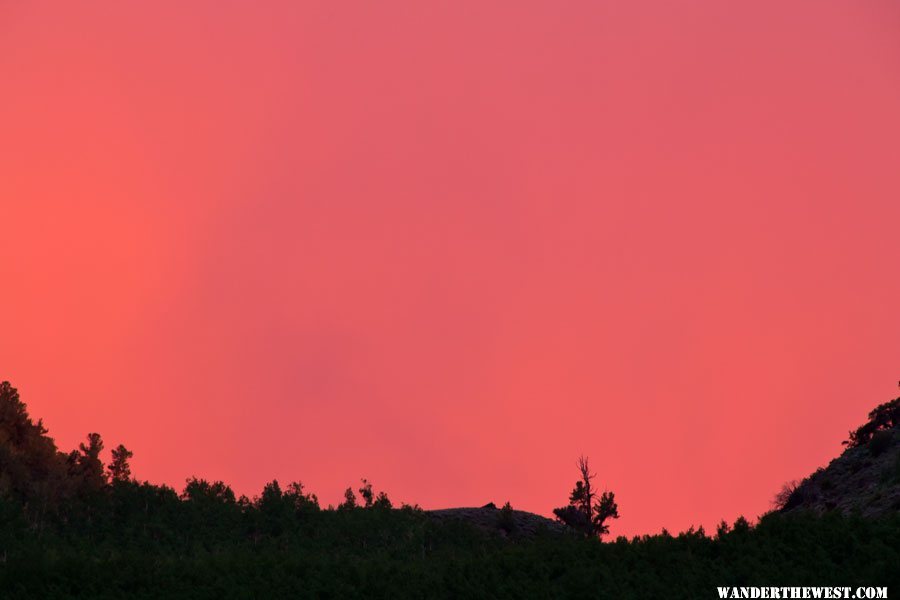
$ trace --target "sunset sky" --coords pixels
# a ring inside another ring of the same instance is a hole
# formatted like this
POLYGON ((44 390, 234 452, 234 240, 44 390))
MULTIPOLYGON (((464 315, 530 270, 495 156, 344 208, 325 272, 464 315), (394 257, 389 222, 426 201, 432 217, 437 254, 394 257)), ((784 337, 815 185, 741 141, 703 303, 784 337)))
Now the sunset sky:
POLYGON ((394 499, 433 508, 501 503, 544 514, 566 503, 579 453, 591 456, 600 486, 615 490, 622 518, 611 526, 613 535, 673 530, 763 513, 782 484, 826 464, 873 406, 896 396, 900 365, 900 5, 894 0, 357 1, 0 2, 0 379, 9 379, 65 451, 93 430, 133 450, 136 476, 180 488, 188 475, 228 481, 239 494, 256 495, 267 480, 301 480, 328 505, 365 476, 394 499))

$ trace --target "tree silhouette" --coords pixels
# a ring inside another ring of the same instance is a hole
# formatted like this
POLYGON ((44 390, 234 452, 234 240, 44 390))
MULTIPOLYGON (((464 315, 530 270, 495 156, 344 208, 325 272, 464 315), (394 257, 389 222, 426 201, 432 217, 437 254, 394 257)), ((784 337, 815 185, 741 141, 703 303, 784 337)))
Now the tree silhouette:
POLYGON ((594 533, 598 536, 606 535, 609 531, 609 526, 605 523, 609 519, 618 519, 619 517, 617 504, 613 492, 604 491, 601 495, 598 503, 594 505, 594 516, 592 521, 594 529, 594 533))
POLYGON ((364 508, 371 508, 373 504, 375 498, 373 489, 372 484, 364 478, 361 480, 363 485, 358 490, 360 494, 364 501, 364 508))
MULTIPOLYGON (((383 490, 376 495, 372 485, 365 477, 361 479, 362 485, 358 491, 363 500, 363 508, 374 508, 389 509, 393 506, 387 494, 383 490)), ((341 505, 346 508, 352 508, 357 506, 355 496, 350 506, 341 505)), ((345 500, 349 501, 350 498, 345 491, 345 500)))
POLYGON ((124 445, 120 444, 118 447, 114 448, 111 452, 112 459, 108 467, 110 477, 113 482, 129 481, 131 478, 131 473, 129 461, 133 456, 133 452, 128 450, 124 445))
POLYGON ((558 508, 553 511, 559 521, 588 536, 601 536, 608 533, 609 528, 605 521, 619 518, 618 507, 613 493, 605 490, 599 497, 592 484, 595 474, 590 472, 588 457, 580 456, 577 463, 581 478, 576 483, 569 497, 569 506, 558 508))
POLYGON ((6 380, 0 383, 0 500, 7 498, 17 501, 23 508, 25 514, 37 531, 42 531, 47 516, 55 512, 59 505, 59 501, 66 498, 72 486, 68 477, 66 456, 58 451, 42 421, 33 422, 28 414, 26 405, 21 401, 18 391, 6 380))
POLYGON ((261 495, 257 504, 260 509, 264 513, 276 513, 283 507, 283 493, 277 479, 273 481, 265 485, 261 495))
POLYGON ((299 481, 289 483, 284 493, 284 497, 294 508, 298 513, 315 512, 319 511, 319 503, 317 495, 305 492, 304 484, 299 481))
POLYGON ((215 481, 211 483, 204 479, 200 479, 193 477, 186 481, 185 487, 181 495, 181 499, 204 506, 224 504, 235 504, 236 500, 234 492, 228 485, 221 481, 215 481))
POLYGON ((378 494, 375 500, 374 499, 373 507, 377 509, 389 509, 393 508, 392 502, 390 500, 387 494, 383 491, 378 493, 378 494))
POLYGON ((88 433, 87 438, 87 443, 80 443, 78 451, 73 451, 69 456, 69 467, 80 480, 83 490, 91 492, 97 491, 105 485, 107 480, 100 454, 105 446, 99 433, 88 433))
POLYGON ((357 500, 352 488, 348 487, 344 493, 344 502, 338 506, 338 510, 348 510, 357 508, 357 500))

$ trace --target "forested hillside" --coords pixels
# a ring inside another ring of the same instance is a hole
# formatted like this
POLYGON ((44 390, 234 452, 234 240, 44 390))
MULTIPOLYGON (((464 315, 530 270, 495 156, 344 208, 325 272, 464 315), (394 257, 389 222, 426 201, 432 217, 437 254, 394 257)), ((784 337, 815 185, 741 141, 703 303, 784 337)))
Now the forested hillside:
POLYGON ((618 511, 611 494, 586 505, 590 523, 572 516, 586 497, 584 485, 577 485, 559 518, 584 527, 558 525, 531 518, 508 505, 431 514, 414 506, 394 507, 387 494, 376 492, 367 480, 348 490, 341 506, 324 508, 298 481, 284 486, 273 480, 255 498, 237 497, 227 484, 191 478, 181 491, 136 480, 130 471, 128 448, 117 446, 104 466, 102 437, 93 433, 75 452, 59 452, 42 423, 33 421, 11 384, 0 384, 0 595, 4 598, 248 598, 293 597, 371 598, 376 597, 513 597, 668 598, 713 597, 717 585, 895 585, 900 582, 900 518, 896 511, 871 518, 836 511, 771 513, 754 525, 742 518, 711 533, 701 530, 601 541, 603 519, 618 511))

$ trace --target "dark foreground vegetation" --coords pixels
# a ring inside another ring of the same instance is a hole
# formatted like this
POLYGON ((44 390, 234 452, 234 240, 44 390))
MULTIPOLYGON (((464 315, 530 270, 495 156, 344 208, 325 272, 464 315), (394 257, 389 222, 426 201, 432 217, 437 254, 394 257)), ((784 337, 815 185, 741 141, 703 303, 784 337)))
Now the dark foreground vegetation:
POLYGON ((225 483, 191 479, 180 494, 171 488, 133 480, 128 463, 131 453, 121 446, 114 449, 109 466, 101 463, 102 439, 92 435, 75 453, 59 453, 40 421, 33 423, 11 385, 0 383, 0 598, 371 598, 376 597, 459 598, 716 598, 716 585, 861 585, 896 586, 900 581, 900 515, 894 513, 871 519, 834 512, 765 515, 754 527, 742 518, 713 532, 693 531, 600 542, 606 520, 619 514, 611 494, 594 494, 586 461, 579 464, 584 476, 557 517, 576 526, 520 532, 508 506, 497 511, 497 530, 481 529, 463 521, 437 519, 415 506, 396 507, 364 481, 356 493, 349 488, 342 506, 324 509, 299 483, 282 486, 272 481, 257 498, 236 497, 225 483))

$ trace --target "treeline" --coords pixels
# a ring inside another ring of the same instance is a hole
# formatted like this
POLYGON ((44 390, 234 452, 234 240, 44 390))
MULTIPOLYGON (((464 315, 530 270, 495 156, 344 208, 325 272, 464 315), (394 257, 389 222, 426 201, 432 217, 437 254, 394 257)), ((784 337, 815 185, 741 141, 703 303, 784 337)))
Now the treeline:
POLYGON ((134 480, 130 467, 131 453, 122 445, 114 447, 108 466, 102 462, 103 439, 93 434, 72 453, 59 452, 41 421, 33 422, 12 385, 0 383, 0 598, 376 598, 380 597, 453 598, 509 597, 666 598, 710 597, 720 585, 896 585, 900 570, 900 516, 874 520, 836 514, 766 515, 754 526, 742 517, 709 535, 702 529, 600 542, 599 538, 619 512, 612 492, 597 492, 586 458, 579 462, 581 476, 566 506, 556 512, 571 528, 571 535, 545 530, 529 536, 517 536, 509 505, 498 512, 498 528, 491 532, 463 522, 437 520, 415 506, 396 506, 366 480, 347 490, 340 506, 323 508, 301 483, 268 483, 257 498, 238 497, 226 483, 193 478, 181 490, 134 480))
MULTIPOLYGON (((111 461, 105 466, 101 458, 105 443, 99 433, 90 433, 77 449, 69 453, 59 451, 42 422, 32 420, 16 389, 6 381, 0 383, 0 512, 7 526, 15 524, 40 536, 50 529, 67 532, 96 531, 106 522, 125 530, 138 525, 144 534, 162 539, 167 529, 161 521, 172 520, 172 532, 187 532, 197 520, 205 528, 227 530, 229 535, 255 539, 283 528, 280 521, 321 511, 317 496, 306 491, 301 481, 292 482, 282 487, 276 479, 265 485, 259 497, 237 496, 225 482, 190 478, 180 494, 168 486, 140 482, 132 477, 130 461, 134 454, 121 444, 111 450, 111 461)), ((326 510, 346 511, 359 508, 380 511, 390 511, 394 506, 385 491, 376 493, 371 482, 363 478, 357 492, 348 486, 342 503, 326 510)), ((402 509, 408 513, 419 511, 418 507, 403 505, 402 509)))
POLYGON ((4 526, 5 555, 0 568, 0 595, 4 598, 596 598, 708 598, 719 585, 874 585, 894 587, 900 583, 900 517, 873 521, 834 513, 826 516, 768 514, 753 528, 743 519, 711 536, 700 530, 603 542, 578 536, 544 534, 518 541, 489 535, 460 523, 439 523, 419 511, 321 511, 312 515, 268 516, 255 511, 241 513, 222 505, 211 511, 177 510, 165 517, 152 505, 142 519, 135 513, 112 513, 98 518, 92 526, 79 525, 75 530, 26 534, 11 544, 4 526))

